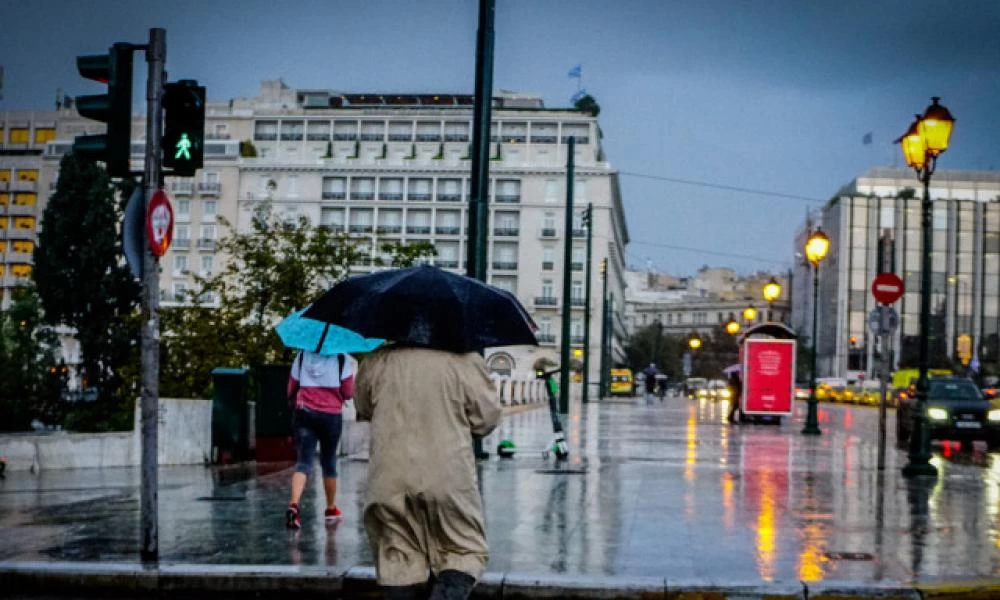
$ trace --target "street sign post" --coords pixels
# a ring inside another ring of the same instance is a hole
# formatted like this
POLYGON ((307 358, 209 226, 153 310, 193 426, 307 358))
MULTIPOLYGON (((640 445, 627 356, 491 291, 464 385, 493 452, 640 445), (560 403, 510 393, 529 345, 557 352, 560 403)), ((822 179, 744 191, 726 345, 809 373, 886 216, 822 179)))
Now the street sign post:
MULTIPOLYGON (((886 421, 887 415, 886 398, 888 391, 888 381, 890 377, 891 363, 891 341, 899 323, 898 314, 895 309, 889 306, 879 306, 872 311, 869 316, 869 326, 873 334, 881 338, 881 352, 882 360, 881 364, 879 414, 878 447, 878 469, 883 470, 885 466, 886 436, 886 421)), ((876 288, 873 283, 873 294, 876 288)))
POLYGON ((174 219, 173 211, 168 198, 163 190, 157 190, 151 197, 148 208, 146 222, 147 238, 151 252, 158 258, 163 256, 169 248, 172 238, 174 219))

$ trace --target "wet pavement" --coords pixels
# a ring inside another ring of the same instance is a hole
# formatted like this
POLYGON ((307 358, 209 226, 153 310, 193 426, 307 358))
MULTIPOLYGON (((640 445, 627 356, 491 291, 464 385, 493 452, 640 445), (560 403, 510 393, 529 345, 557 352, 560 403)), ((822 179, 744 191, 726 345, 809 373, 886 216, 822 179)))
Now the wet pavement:
MULTIPOLYGON (((876 468, 876 410, 862 407, 822 406, 819 419, 825 435, 815 438, 800 436, 805 405, 781 425, 726 425, 726 403, 669 398, 653 406, 616 402, 575 406, 567 422, 571 460, 558 464, 540 452, 552 437, 547 409, 533 410, 508 416, 486 444, 493 449, 500 438, 512 439, 521 451, 513 460, 492 459, 481 464, 482 485, 491 553, 490 571, 565 575, 690 578, 712 581, 931 581, 1000 576, 1000 455, 986 453, 984 447, 937 446, 934 461, 941 471, 940 478, 914 482, 899 476, 907 457, 892 446, 894 425, 890 412, 887 469, 881 477, 876 468)), ((367 463, 363 456, 340 462, 339 503, 346 519, 334 530, 323 527, 321 489, 311 482, 304 499, 303 529, 295 534, 284 529, 284 513, 290 465, 212 468, 190 467, 161 469, 160 512, 161 563, 304 565, 348 567, 372 564, 361 520, 367 463)), ((138 561, 138 472, 130 469, 13 473, 0 482, 0 561, 138 561)))

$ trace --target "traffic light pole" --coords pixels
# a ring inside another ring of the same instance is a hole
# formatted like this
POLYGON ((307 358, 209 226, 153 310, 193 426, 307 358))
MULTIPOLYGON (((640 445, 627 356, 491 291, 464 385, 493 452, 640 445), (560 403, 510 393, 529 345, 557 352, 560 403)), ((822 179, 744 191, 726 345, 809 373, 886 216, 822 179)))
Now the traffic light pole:
POLYGON ((573 193, 574 175, 575 137, 571 136, 568 139, 567 150, 566 207, 565 216, 563 278, 562 309, 561 332, 560 385, 559 412, 565 414, 569 413, 570 387, 570 355, 571 341, 570 337, 572 304, 571 297, 573 232, 573 193))
POLYGON ((584 344, 582 387, 582 403, 589 403, 590 347, 591 303, 592 288, 591 275, 593 217, 593 204, 589 202, 586 211, 587 241, 586 249, 585 282, 584 344))
MULTIPOLYGON (((158 422, 159 324, 158 320, 159 302, 158 260, 153 254, 147 239, 143 249, 141 356, 141 431, 142 437, 140 505, 141 513, 141 557, 146 561, 158 560, 158 422)), ((146 56, 148 67, 145 162, 144 171, 145 207, 144 214, 148 214, 149 203, 154 193, 159 190, 161 173, 160 144, 162 133, 162 101, 165 76, 166 32, 160 28, 152 28, 150 33, 146 56)))

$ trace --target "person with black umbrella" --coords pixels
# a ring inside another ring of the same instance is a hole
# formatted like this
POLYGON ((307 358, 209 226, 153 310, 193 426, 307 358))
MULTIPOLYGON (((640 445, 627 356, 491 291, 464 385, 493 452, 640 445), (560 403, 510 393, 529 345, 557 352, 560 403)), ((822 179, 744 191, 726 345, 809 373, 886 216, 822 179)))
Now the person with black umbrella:
POLYGON ((482 355, 483 348, 536 343, 533 322, 513 294, 462 276, 426 266, 380 272, 348 279, 330 290, 306 311, 304 316, 351 329, 364 336, 394 341, 371 355, 361 364, 355 386, 355 401, 358 419, 372 421, 367 496, 363 519, 376 562, 377 579, 388 599, 425 598, 427 582, 432 579, 431 600, 467 598, 484 570, 489 556, 472 446, 473 436, 487 436, 499 422, 501 409, 482 355))

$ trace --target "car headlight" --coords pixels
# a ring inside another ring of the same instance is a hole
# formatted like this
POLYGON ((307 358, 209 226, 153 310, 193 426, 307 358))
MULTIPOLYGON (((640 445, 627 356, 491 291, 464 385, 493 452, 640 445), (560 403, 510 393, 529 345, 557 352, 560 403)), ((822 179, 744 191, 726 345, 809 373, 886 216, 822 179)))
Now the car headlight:
POLYGON ((927 411, 927 415, 931 420, 942 421, 948 419, 948 414, 947 410, 940 408, 929 408, 927 411))
POLYGON ((988 421, 993 422, 1000 422, 1000 409, 993 409, 988 411, 987 416, 988 421))
POLYGON ((728 399, 731 398, 731 394, 730 390, 726 389, 725 389, 718 391, 719 397, 720 397, 724 399, 728 399))

